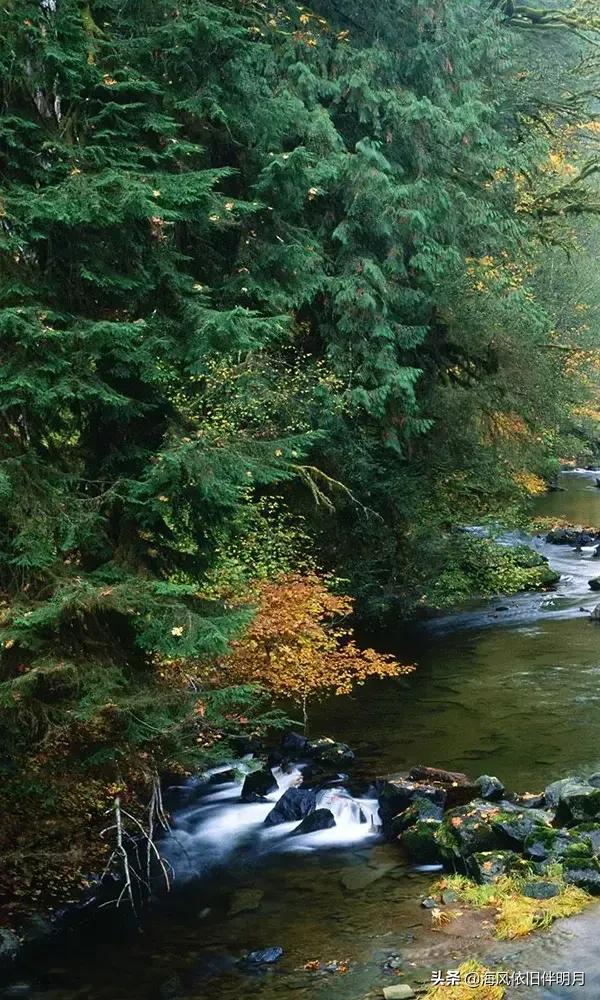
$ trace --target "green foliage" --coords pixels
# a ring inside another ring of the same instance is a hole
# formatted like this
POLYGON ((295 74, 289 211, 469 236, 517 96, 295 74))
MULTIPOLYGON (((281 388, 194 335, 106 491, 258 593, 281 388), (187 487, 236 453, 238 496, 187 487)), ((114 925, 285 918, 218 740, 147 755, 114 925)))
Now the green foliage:
MULTIPOLYGON (((569 219, 596 205, 591 170, 554 152, 556 112, 522 76, 530 54, 486 2, 403 0, 296 3, 247 0, 59 0, 15 0, 4 9, 0 47, 0 254, 0 702, 0 765, 35 786, 43 758, 77 761, 78 780, 99 781, 94 800, 115 780, 141 787, 156 766, 179 767, 275 720, 252 688, 221 689, 217 663, 253 614, 240 598, 250 583, 318 568, 348 581, 361 613, 379 617, 424 599, 442 605, 472 592, 521 587, 539 581, 543 570, 492 546, 452 537, 452 526, 472 516, 516 509, 526 497, 523 474, 544 475, 563 440, 565 419, 585 397, 577 365, 566 364, 555 340, 560 302, 540 302, 552 246, 574 245, 569 219), (439 549, 425 574, 424 543, 439 549)), ((571 319, 577 299, 559 331, 578 350, 583 332, 571 319)), ((580 94, 566 101, 570 126, 589 113, 580 94)))

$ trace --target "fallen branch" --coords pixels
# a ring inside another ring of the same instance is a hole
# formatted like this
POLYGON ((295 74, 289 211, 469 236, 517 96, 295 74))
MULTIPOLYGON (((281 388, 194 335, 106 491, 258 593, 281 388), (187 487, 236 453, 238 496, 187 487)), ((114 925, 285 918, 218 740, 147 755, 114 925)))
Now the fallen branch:
POLYGON ((145 895, 150 895, 152 886, 152 861, 157 865, 167 892, 170 891, 174 874, 172 866, 161 854, 155 840, 155 831, 157 826, 166 831, 170 831, 170 825, 164 807, 159 777, 155 773, 153 777, 152 792, 148 807, 148 817, 146 826, 134 815, 122 806, 120 798, 116 797, 112 807, 106 813, 114 815, 114 822, 101 831, 101 838, 114 831, 116 843, 101 876, 101 881, 112 871, 120 875, 123 885, 116 899, 105 902, 101 906, 114 905, 118 908, 126 898, 133 912, 137 915, 136 895, 133 885, 137 885, 141 903, 145 895), (139 849, 141 844, 145 844, 145 863, 143 866, 139 849))

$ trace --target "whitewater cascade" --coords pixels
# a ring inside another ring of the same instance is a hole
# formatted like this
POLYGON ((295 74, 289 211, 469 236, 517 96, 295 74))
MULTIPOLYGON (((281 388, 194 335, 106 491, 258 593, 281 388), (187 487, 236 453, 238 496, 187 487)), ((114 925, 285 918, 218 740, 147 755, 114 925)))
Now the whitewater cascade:
POLYGON ((256 856, 273 852, 298 852, 349 845, 378 837, 380 823, 377 799, 355 798, 343 787, 328 787, 317 792, 315 808, 327 808, 334 814, 335 827, 303 835, 289 836, 299 824, 298 820, 265 827, 264 821, 274 805, 288 789, 302 784, 302 765, 291 764, 288 768, 273 767, 272 772, 278 787, 259 802, 245 802, 240 799, 244 776, 231 781, 229 768, 216 769, 201 779, 193 779, 179 791, 189 802, 173 812, 172 831, 161 844, 162 852, 174 868, 177 878, 194 878, 204 874, 225 861, 233 853, 250 852, 256 856))

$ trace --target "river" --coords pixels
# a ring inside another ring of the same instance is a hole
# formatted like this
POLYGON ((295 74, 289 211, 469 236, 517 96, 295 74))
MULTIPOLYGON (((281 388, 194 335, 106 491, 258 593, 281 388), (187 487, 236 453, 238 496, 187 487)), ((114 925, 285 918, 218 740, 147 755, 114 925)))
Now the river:
MULTIPOLYGON (((420 905, 433 877, 406 868, 395 845, 384 843, 343 804, 337 829, 297 840, 258 834, 269 806, 238 804, 236 787, 216 784, 210 796, 190 805, 177 817, 176 830, 184 847, 176 859, 180 876, 176 890, 147 910, 141 930, 127 927, 108 913, 20 975, 0 997, 25 996, 34 1000, 230 1000, 251 994, 265 1000, 282 1000, 291 990, 300 999, 354 1000, 380 996, 382 987, 392 983, 385 962, 398 955, 411 982, 428 982, 432 969, 452 967, 460 957, 483 949, 486 958, 523 969, 548 968, 587 972, 587 986, 571 989, 559 986, 509 994, 543 998, 600 997, 600 961, 592 954, 600 928, 600 906, 520 944, 481 944, 430 931, 430 918, 420 905), (238 960, 244 951, 272 946, 285 950, 280 962, 255 972, 238 960), (304 966, 318 960, 331 970, 315 972, 304 966)), ((600 571, 591 548, 579 553, 536 539, 532 542, 564 576, 554 592, 505 598, 434 620, 411 637, 387 632, 379 645, 419 664, 415 675, 366 685, 354 696, 325 703, 313 715, 312 728, 345 741, 358 751, 360 772, 375 775, 424 763, 479 774, 497 774, 513 791, 538 791, 551 780, 571 773, 600 771, 600 627, 589 623, 587 613, 598 601, 586 582, 600 571)), ((600 495, 593 473, 578 471, 560 477, 564 490, 539 499, 537 513, 600 526, 600 495)))

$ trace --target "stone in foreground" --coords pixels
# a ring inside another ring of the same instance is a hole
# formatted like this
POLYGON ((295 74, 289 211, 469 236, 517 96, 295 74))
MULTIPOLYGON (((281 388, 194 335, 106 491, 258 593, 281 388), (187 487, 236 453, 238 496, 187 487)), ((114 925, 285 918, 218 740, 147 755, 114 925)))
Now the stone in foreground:
POLYGON ((543 900, 549 899, 559 895, 561 891, 560 886, 554 883, 548 882, 531 882, 524 885, 521 891, 522 895, 528 898, 543 900))
POLYGON ((407 984, 399 984, 397 985, 389 986, 383 988, 383 997, 387 1000, 410 1000, 416 996, 415 991, 407 984))

